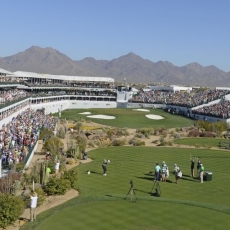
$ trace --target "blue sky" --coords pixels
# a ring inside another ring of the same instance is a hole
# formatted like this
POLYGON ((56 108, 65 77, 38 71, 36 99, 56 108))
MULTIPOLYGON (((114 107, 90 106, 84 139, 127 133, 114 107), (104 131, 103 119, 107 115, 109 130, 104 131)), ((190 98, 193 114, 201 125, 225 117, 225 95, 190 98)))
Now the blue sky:
POLYGON ((182 66, 192 62, 197 62, 204 66, 213 65, 225 71, 230 71, 230 0, 129 0, 33 0, 8 0, 1 2, 0 25, 1 34, 0 39, 0 56, 5 57, 10 56, 23 51, 34 45, 44 48, 49 47, 56 49, 65 54, 74 60, 80 60, 86 57, 92 57, 98 60, 111 60, 132 52, 146 59, 156 62, 161 60, 170 62, 178 66, 182 66))

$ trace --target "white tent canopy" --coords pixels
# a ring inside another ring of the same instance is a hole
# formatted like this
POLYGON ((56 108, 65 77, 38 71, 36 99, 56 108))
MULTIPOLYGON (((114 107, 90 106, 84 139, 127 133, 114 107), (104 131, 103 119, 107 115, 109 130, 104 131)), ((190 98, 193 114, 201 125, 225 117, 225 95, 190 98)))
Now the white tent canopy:
POLYGON ((114 79, 113 78, 103 77, 96 77, 78 76, 70 76, 60 75, 44 74, 31 72, 17 71, 15 72, 14 73, 15 77, 33 78, 46 79, 66 80, 71 81, 76 81, 93 82, 91 81, 98 82, 109 82, 113 83, 114 81, 114 79))
POLYGON ((13 73, 1 68, 0 69, 0 73, 2 74, 13 75, 13 73))

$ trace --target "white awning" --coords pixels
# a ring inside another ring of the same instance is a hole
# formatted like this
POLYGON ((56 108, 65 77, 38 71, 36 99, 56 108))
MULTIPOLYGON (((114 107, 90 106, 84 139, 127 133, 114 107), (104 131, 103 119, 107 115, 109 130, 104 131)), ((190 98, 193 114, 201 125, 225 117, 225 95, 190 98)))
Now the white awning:
POLYGON ((0 69, 0 73, 11 75, 13 75, 13 73, 1 68, 0 69))

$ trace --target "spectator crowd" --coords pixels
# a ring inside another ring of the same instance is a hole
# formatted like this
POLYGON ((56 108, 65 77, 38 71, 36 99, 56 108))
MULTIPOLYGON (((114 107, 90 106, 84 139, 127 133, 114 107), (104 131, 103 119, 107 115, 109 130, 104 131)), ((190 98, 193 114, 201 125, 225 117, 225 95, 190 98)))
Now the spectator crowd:
MULTIPOLYGON (((194 114, 199 114, 223 118, 225 119, 230 117, 230 106, 229 108, 230 102, 225 99, 225 95, 230 94, 230 90, 225 90, 205 89, 201 90, 199 89, 195 89, 190 92, 184 91, 179 92, 155 90, 145 91, 142 88, 138 94, 134 95, 132 99, 128 102, 148 103, 163 104, 168 105, 185 107, 189 109, 197 106, 206 104, 217 99, 221 99, 221 102, 208 106, 204 106, 198 109, 192 110, 194 114)), ((177 114, 181 114, 178 111, 177 114)))
POLYGON ((23 112, 19 114, 11 120, 8 124, 4 125, 0 131, 0 150, 2 163, 3 167, 6 166, 10 166, 14 163, 25 161, 26 158, 31 149, 36 143, 38 139, 40 129, 44 127, 46 128, 55 129, 56 119, 51 116, 44 115, 42 111, 35 111, 28 109, 23 112))

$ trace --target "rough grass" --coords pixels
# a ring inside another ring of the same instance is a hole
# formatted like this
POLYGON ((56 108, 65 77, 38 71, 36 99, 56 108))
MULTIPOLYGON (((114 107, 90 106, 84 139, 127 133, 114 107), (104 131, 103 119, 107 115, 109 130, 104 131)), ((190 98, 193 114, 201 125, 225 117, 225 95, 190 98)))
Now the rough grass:
POLYGON ((211 147, 218 148, 219 144, 219 142, 227 142, 227 141, 223 139, 209 138, 185 138, 183 139, 178 139, 174 140, 174 143, 177 144, 193 146, 197 146, 198 145, 202 147, 211 147))
POLYGON ((38 216, 38 220, 23 227, 22 229, 36 229, 40 230, 53 229, 120 229, 143 229, 141 230, 152 229, 227 229, 230 224, 229 173, 230 159, 230 155, 229 151, 224 151, 200 149, 185 149, 157 147, 112 147, 94 150, 87 154, 95 160, 91 163, 78 166, 78 187, 81 195, 62 205, 47 211, 38 216), (149 195, 153 188, 152 176, 149 176, 149 172, 153 171, 156 163, 161 163, 164 159, 172 172, 174 163, 177 163, 183 172, 183 177, 177 185, 171 172, 168 182, 164 183, 160 182, 161 197, 157 198, 149 195), (190 157, 200 157, 205 169, 213 172, 213 181, 201 183, 196 179, 190 178, 190 157), (131 196, 128 194, 130 186, 130 180, 133 180, 136 193, 138 199, 136 203, 130 203, 131 196), (110 159, 111 163, 108 166, 107 176, 102 176, 102 170, 101 166, 103 159, 110 159), (90 175, 85 172, 88 170, 92 171, 90 175))

